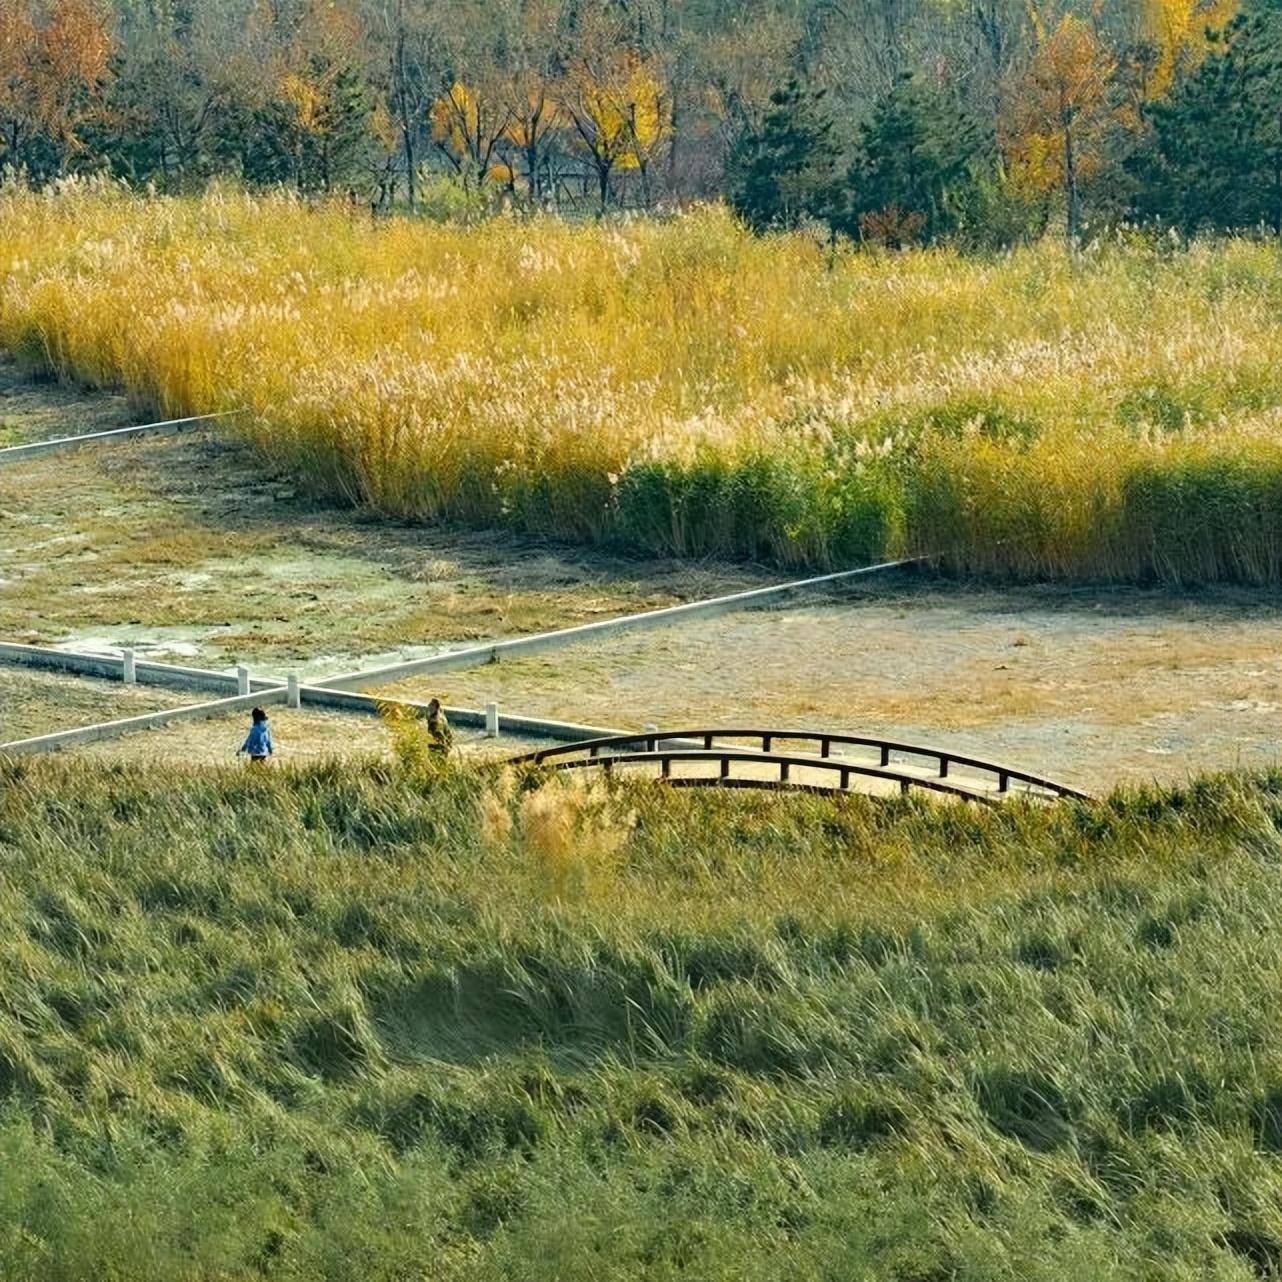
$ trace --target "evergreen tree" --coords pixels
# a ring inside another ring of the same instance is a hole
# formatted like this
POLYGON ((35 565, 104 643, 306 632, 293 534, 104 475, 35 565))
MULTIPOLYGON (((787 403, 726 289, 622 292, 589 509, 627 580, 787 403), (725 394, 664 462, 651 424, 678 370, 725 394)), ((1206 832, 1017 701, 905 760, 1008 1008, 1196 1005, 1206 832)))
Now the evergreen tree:
POLYGON ((1265 225, 1282 234, 1282 7, 1274 1, 1253 5, 1228 27, 1222 47, 1179 84, 1168 101, 1154 106, 1152 138, 1133 165, 1138 182, 1137 213, 1144 218, 1161 217, 1189 232, 1265 225))
POLYGON ((759 129, 748 129, 738 137, 728 160, 730 204, 756 230, 793 227, 807 217, 830 221, 838 218, 838 151, 832 136, 833 124, 824 111, 824 91, 805 88, 795 79, 771 95, 770 106, 759 129))
POLYGON ((976 126, 937 90, 915 77, 905 76, 878 101, 870 118, 861 126, 858 152, 846 178, 850 191, 845 228, 866 238, 874 228, 882 237, 914 238, 914 234, 928 240, 957 231, 963 221, 966 191, 973 185, 975 166, 984 149, 976 126))

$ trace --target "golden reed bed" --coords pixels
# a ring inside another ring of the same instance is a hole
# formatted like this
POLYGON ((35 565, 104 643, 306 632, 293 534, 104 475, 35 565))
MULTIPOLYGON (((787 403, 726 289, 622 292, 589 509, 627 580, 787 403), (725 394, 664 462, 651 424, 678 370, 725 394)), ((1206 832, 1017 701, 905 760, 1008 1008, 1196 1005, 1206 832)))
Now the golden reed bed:
POLYGON ((1051 243, 984 260, 938 250, 891 257, 829 247, 803 234, 754 238, 718 207, 659 221, 575 225, 501 218, 473 228, 395 219, 377 224, 341 204, 312 209, 289 197, 215 189, 200 199, 141 199, 104 184, 72 184, 50 193, 0 190, 0 341, 33 365, 88 382, 125 386, 144 406, 166 414, 244 408, 243 428, 263 451, 316 487, 411 519, 462 521, 666 553, 747 557, 825 567, 903 551, 938 551, 959 568, 1028 577, 1274 582, 1282 578, 1282 254, 1275 245, 1242 240, 1186 245, 1118 237, 1075 256, 1051 243))

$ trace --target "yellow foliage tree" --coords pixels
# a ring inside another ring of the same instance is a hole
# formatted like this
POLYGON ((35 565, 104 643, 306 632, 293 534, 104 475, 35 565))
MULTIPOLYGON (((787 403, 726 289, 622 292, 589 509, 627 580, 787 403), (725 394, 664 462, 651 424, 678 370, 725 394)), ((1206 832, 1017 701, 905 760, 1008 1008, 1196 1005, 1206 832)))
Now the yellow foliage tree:
POLYGON ((1145 98, 1151 101, 1165 97, 1178 71, 1193 68, 1206 56, 1211 38, 1223 31, 1237 12, 1238 0, 1144 0, 1142 17, 1145 43, 1152 49, 1152 62, 1143 86, 1145 98))
POLYGON ((1053 30, 1046 29, 1033 10, 1037 40, 1035 51, 1015 83, 1003 124, 1003 147, 1014 178, 1032 192, 1063 191, 1068 238, 1075 238, 1080 230, 1080 183, 1099 167, 1104 132, 1112 113, 1112 90, 1116 64, 1091 26, 1071 14, 1063 16, 1053 30))
POLYGON ((611 175, 617 170, 638 170, 641 176, 644 200, 650 202, 649 167, 655 152, 670 130, 670 108, 656 64, 629 52, 609 60, 601 71, 582 61, 571 68, 564 97, 565 107, 580 144, 596 171, 601 209, 608 205, 611 175))
POLYGON ((502 91, 508 119, 504 132, 505 139, 517 152, 524 167, 527 189, 531 200, 537 203, 543 191, 542 167, 548 141, 565 121, 564 112, 552 93, 548 80, 537 72, 526 70, 513 73, 503 81, 502 91))
POLYGON ((510 110, 493 102, 489 96, 457 79, 447 90, 433 101, 429 113, 432 137, 463 179, 479 183, 489 179, 511 186, 512 176, 510 168, 496 159, 496 148, 505 135, 511 121, 510 110))

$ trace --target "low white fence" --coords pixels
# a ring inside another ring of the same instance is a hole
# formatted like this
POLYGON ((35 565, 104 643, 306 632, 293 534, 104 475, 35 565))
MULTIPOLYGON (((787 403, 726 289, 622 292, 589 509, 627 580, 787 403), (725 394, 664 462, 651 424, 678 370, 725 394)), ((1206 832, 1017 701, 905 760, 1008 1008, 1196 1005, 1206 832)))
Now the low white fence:
POLYGON ((223 413, 202 415, 74 435, 0 448, 0 465, 20 462, 46 454, 98 443, 148 435, 166 435, 197 429, 213 421, 232 416, 240 411, 230 411, 223 413))
MULTIPOLYGON (((367 716, 378 715, 384 707, 407 709, 419 716, 426 716, 427 702, 385 699, 301 682, 295 677, 255 677, 244 667, 232 673, 138 660, 130 653, 115 656, 0 642, 0 662, 124 682, 131 668, 135 682, 182 689, 236 691, 220 699, 0 744, 0 754, 25 755, 119 737, 181 721, 206 719, 251 708, 254 704, 328 708, 367 716), (291 697, 296 690, 297 704, 291 697)), ((445 708, 447 716, 456 725, 482 729, 496 737, 499 733, 569 742, 623 732, 618 730, 500 712, 496 704, 483 709, 445 708)))

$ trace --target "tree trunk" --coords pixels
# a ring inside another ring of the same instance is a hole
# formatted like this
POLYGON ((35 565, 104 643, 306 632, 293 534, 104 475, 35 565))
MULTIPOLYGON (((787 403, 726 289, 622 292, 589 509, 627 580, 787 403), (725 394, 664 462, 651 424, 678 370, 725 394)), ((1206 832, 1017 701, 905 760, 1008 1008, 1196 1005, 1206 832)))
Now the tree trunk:
POLYGON ((1073 133, 1071 116, 1066 114, 1064 121, 1064 159, 1066 206, 1066 234, 1070 242, 1076 241, 1080 224, 1079 198, 1073 133))
POLYGON ((527 181, 531 205, 537 207, 540 199, 540 182, 538 168, 537 143, 531 142, 525 147, 525 154, 527 181))
POLYGON ((411 125, 407 120, 403 122, 403 141, 406 163, 406 175, 408 204, 411 212, 415 211, 416 197, 416 163, 411 125))

